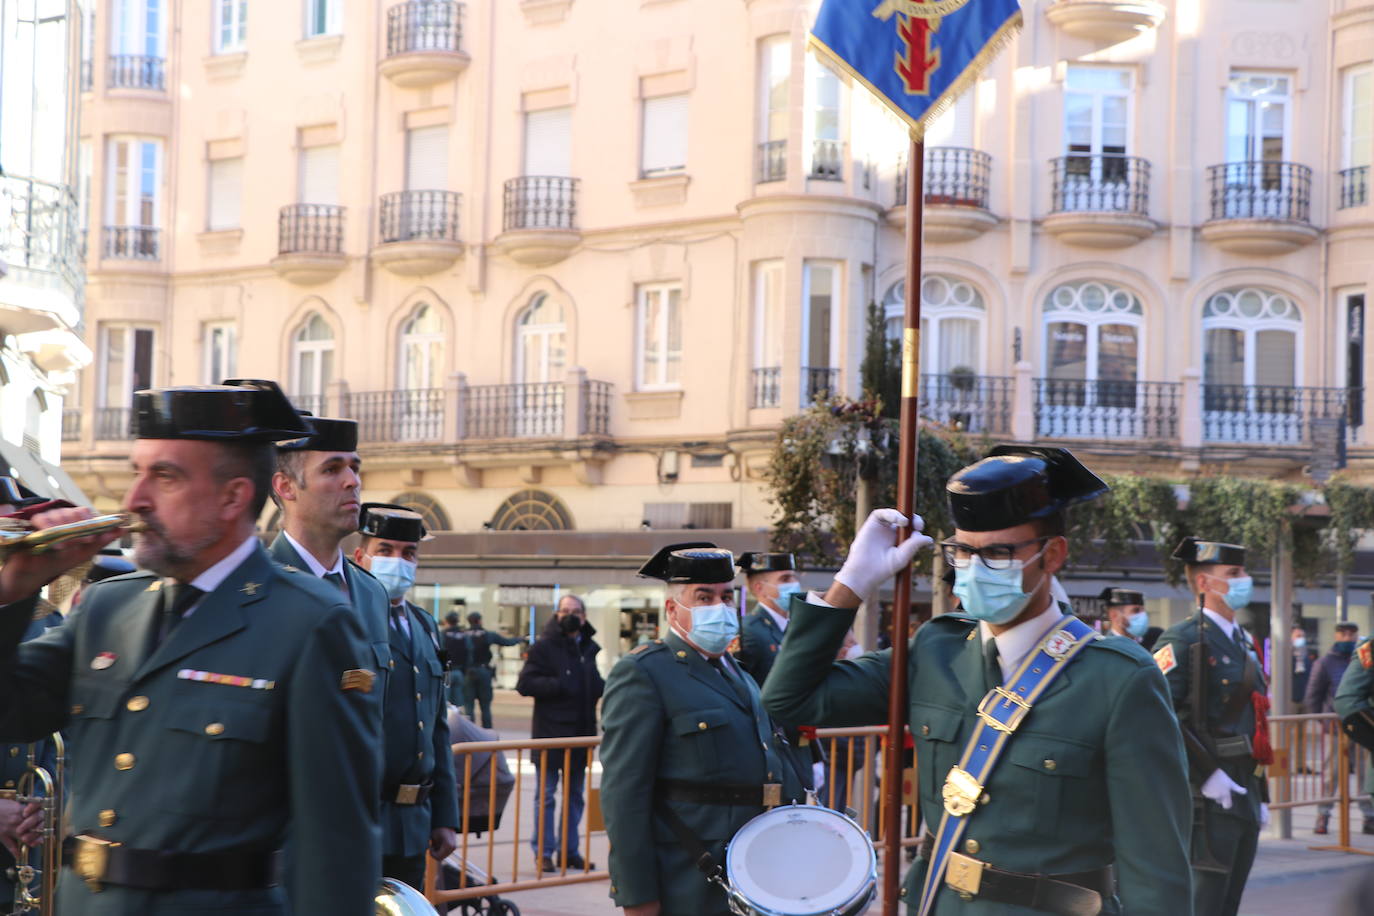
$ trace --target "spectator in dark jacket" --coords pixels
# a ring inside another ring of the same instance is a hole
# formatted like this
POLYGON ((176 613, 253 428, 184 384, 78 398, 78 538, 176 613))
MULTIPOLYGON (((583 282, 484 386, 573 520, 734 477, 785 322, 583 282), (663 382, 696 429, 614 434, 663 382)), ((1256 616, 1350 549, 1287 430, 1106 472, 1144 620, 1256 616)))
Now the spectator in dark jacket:
MULTIPOLYGON (((595 664, 600 647, 594 640, 595 629, 587 622, 585 606, 579 597, 567 593, 561 597, 556 612, 530 650, 515 687, 520 694, 535 698, 531 731, 532 738, 553 738, 596 735, 596 705, 604 690, 604 682, 595 664)), ((566 849, 564 861, 568 869, 595 868, 594 863, 587 864, 579 850, 578 836, 584 801, 587 748, 575 748, 567 753, 567 771, 564 782, 567 834, 562 838, 558 828, 562 822, 554 797, 565 761, 565 751, 550 751, 537 759, 541 775, 530 844, 541 872, 557 870, 556 857, 559 849, 566 849)))
MULTIPOLYGON (((1336 624, 1334 640, 1330 650, 1312 665, 1303 700, 1304 711, 1308 713, 1322 713, 1334 711, 1333 701, 1342 677, 1351 661, 1358 634, 1358 627, 1355 623, 1341 622, 1336 624)), ((1333 770, 1336 766, 1334 749, 1329 749, 1322 769, 1327 775, 1326 795, 1334 797, 1338 792, 1337 777, 1333 770)), ((1374 806, 1368 798, 1362 796, 1359 802, 1364 819, 1363 833, 1374 834, 1374 806)), ((1332 804, 1320 804, 1314 834, 1327 834, 1332 804)))
POLYGON ((464 687, 468 665, 468 642, 461 627, 458 612, 450 612, 445 619, 446 626, 442 632, 443 646, 447 656, 448 669, 446 674, 448 687, 447 702, 451 705, 461 707, 465 704, 464 687))

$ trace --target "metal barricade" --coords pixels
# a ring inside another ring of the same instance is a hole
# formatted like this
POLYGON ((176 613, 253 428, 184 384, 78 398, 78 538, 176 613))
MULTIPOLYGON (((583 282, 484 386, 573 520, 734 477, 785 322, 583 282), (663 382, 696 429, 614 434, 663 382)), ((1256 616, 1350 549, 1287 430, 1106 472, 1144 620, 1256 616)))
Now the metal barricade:
POLYGON ((1270 716, 1269 720, 1271 741, 1274 752, 1274 764, 1268 768, 1270 796, 1269 809, 1278 812, 1305 806, 1330 806, 1337 809, 1337 843, 1312 848, 1316 849, 1374 855, 1369 851, 1352 847, 1350 839, 1350 803, 1364 795, 1364 779, 1370 763, 1369 751, 1351 741, 1340 726, 1339 717, 1333 713, 1270 716), (1352 791, 1352 780, 1357 788, 1352 791))

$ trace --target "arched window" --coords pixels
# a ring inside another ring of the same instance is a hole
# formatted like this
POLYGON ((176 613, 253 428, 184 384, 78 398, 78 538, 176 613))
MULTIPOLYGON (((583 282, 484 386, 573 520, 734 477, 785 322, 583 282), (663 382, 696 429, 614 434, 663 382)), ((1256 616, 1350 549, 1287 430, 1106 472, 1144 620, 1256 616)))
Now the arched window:
MULTIPOLYGON (((983 323, 987 308, 982 295, 973 285, 956 277, 931 273, 924 278, 921 289, 922 302, 921 339, 921 372, 927 375, 972 377, 983 374, 983 323)), ((899 280, 890 287, 884 297, 884 314, 888 339, 900 339, 904 322, 905 280, 899 280)))
POLYGON ((438 501, 424 493, 411 491, 401 493, 391 500, 392 504, 403 506, 421 515, 426 529, 429 533, 452 530, 448 516, 438 501))
POLYGON ((292 344, 292 383, 293 399, 298 407, 309 410, 317 414, 322 412, 328 385, 334 378, 334 337, 332 329, 318 312, 312 312, 304 320, 294 336, 292 344))
POLYGON ((561 381, 566 359, 566 330, 563 307, 542 293, 537 293, 517 319, 517 335, 515 359, 515 377, 518 382, 533 383, 561 381))
MULTIPOLYGON (((1143 306, 1138 296, 1128 290, 1098 281, 1084 281, 1060 285, 1050 292, 1044 303, 1046 376, 1065 385, 1058 386, 1066 390, 1077 386, 1090 403, 1094 403, 1094 388, 1099 399, 1095 403, 1109 403, 1127 396, 1134 405, 1134 386, 1138 376, 1143 306)), ((1123 402, 1111 406, 1129 406, 1123 402)))
POLYGON ((490 524, 493 530, 573 530, 572 518, 563 504, 557 497, 544 491, 531 489, 517 492, 505 500, 497 509, 490 524))
POLYGON ((1302 315, 1293 300, 1280 292, 1259 288, 1233 288, 1212 295, 1203 306, 1204 356, 1204 437, 1216 441, 1300 441, 1304 431, 1298 417, 1295 386, 1299 375, 1298 357, 1302 315))
POLYGON ((400 350, 398 388, 410 391, 442 388, 443 384, 443 364, 444 326, 442 316, 439 311, 426 303, 421 303, 414 310, 410 318, 401 326, 399 340, 400 350))

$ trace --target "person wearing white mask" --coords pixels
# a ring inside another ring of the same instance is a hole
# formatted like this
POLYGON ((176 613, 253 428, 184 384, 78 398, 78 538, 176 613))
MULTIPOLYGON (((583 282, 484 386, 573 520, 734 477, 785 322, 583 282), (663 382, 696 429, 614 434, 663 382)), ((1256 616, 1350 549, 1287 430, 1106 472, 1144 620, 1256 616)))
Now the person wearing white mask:
POLYGON ((426 850, 439 863, 456 849, 459 816, 447 718, 445 673, 436 621, 426 612, 404 598, 415 582, 421 542, 431 539, 419 514, 402 506, 378 503, 363 503, 357 528, 362 538, 352 557, 385 587, 389 601, 388 630, 393 665, 384 705, 384 763, 381 793, 382 873, 419 889, 423 886, 426 850))
POLYGON ((1144 607, 1144 596, 1142 592, 1129 589, 1107 587, 1099 596, 1105 607, 1109 634, 1129 638, 1140 644, 1147 651, 1151 651, 1162 632, 1162 628, 1150 626, 1148 613, 1144 607))
POLYGON ((1256 852, 1259 830, 1267 821, 1265 767, 1274 762, 1267 727, 1267 680, 1250 635, 1246 633, 1236 615, 1250 604, 1253 581, 1247 570, 1244 546, 1185 537, 1171 557, 1183 563, 1187 582, 1197 602, 1197 612, 1166 630, 1160 638, 1153 656, 1169 685, 1190 765, 1190 779, 1196 799, 1194 822, 1194 912, 1211 916, 1236 916, 1256 852))
POLYGON ((764 711, 757 685, 727 653, 739 629, 733 582, 736 574, 733 554, 705 541, 666 546, 645 563, 638 575, 666 583, 663 613, 668 628, 663 638, 638 646, 616 663, 607 680, 602 709, 601 804, 609 842, 610 896, 630 916, 729 916, 731 911, 724 892, 706 878, 712 863, 723 866, 725 845, 744 824, 771 806, 805 800, 805 777, 788 753, 780 734, 764 711))
POLYGON ((746 552, 739 555, 738 567, 745 574, 747 590, 756 602, 755 609, 744 617, 741 629, 739 653, 736 657, 742 667, 751 674, 761 686, 765 681, 782 642, 788 622, 788 612, 791 596, 802 591, 793 554, 781 552, 746 552))

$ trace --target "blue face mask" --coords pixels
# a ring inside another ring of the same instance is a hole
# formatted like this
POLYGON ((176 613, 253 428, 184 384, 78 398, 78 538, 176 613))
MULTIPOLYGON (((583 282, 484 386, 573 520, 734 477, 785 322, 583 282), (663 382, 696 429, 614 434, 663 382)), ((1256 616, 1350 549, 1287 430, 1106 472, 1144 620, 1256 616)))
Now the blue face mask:
POLYGON ((403 597, 414 584, 417 570, 417 563, 397 557, 373 556, 369 571, 379 580, 386 589, 391 600, 396 601, 403 597))
POLYGON ((785 612, 789 609, 791 596, 802 593, 802 589, 799 583, 793 582, 780 583, 777 588, 778 594, 776 601, 778 608, 785 612))
POLYGON ((955 568, 955 581, 953 592, 961 601, 963 609, 976 619, 996 625, 1007 624, 1024 610, 1032 594, 1022 591, 1022 574, 1027 562, 1032 562, 1043 553, 1043 549, 1027 561, 1013 560, 1010 569, 992 569, 987 567, 979 556, 972 557, 967 568, 955 568))
POLYGON ((1127 632, 1133 637, 1140 640, 1147 633, 1149 626, 1149 620, 1148 613, 1142 610, 1128 616, 1126 624, 1127 632))
POLYGON ((1228 580, 1228 589, 1225 597, 1225 601, 1232 611, 1239 611, 1248 606, 1251 601, 1253 586, 1253 578, 1246 576, 1228 580))
POLYGON ((689 641, 708 654, 717 655, 723 654, 731 642, 739 634, 738 615, 733 607, 723 604, 699 606, 689 608, 678 602, 679 607, 690 612, 692 620, 692 627, 690 633, 686 634, 689 641))

